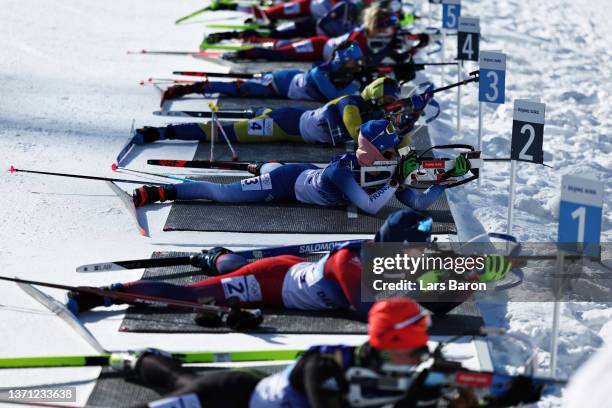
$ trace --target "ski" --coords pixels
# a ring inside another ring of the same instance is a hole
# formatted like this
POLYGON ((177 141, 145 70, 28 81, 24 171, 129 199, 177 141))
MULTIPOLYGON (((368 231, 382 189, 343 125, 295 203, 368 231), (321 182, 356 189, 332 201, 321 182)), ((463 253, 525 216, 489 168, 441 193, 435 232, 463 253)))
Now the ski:
POLYGON ((242 162, 220 161, 196 160, 172 160, 148 159, 147 164, 151 165, 171 167, 190 168, 206 168, 221 169, 241 171, 248 171, 249 167, 253 166, 253 163, 242 162))
POLYGON ((209 77, 228 78, 251 79, 261 77, 261 74, 241 73, 217 73, 213 72, 191 71, 173 71, 174 76, 175 75, 192 76, 208 78, 209 77))
POLYGON ((122 160, 125 158, 131 149, 135 144, 135 133, 134 135, 135 120, 133 120, 131 126, 130 133, 130 137, 127 143, 122 148, 117 156, 116 161, 117 165, 120 165, 122 160))
MULTIPOLYGON (((221 351, 217 352, 199 351, 177 352, 171 354, 173 358, 178 360, 185 364, 194 364, 240 362, 283 361, 289 361, 294 360, 306 350, 300 349, 291 349, 287 350, 266 350, 244 351, 221 351)), ((64 367, 75 367, 98 366, 103 367, 111 365, 113 353, 104 352, 97 355, 53 356, 44 356, 0 358, 0 369, 17 368, 41 368, 64 367)))
POLYGON ((170 179, 179 181, 184 182, 195 182, 196 180, 191 179, 177 176, 173 175, 169 175, 157 173, 148 172, 135 170, 119 166, 115 162, 111 167, 113 171, 128 172, 142 175, 151 176, 170 179))
MULTIPOLYGON (((99 353, 107 353, 106 349, 99 343, 93 335, 78 319, 74 314, 67 309, 65 305, 31 285, 31 284, 23 282, 17 282, 17 285, 26 293, 42 305, 59 317, 66 323, 89 344, 99 353)), ((13 359, 5 359, 8 360, 15 360, 13 359)))
MULTIPOLYGON (((202 254, 195 255, 163 258, 151 258, 121 261, 106 262, 83 265, 76 268, 76 272, 99 272, 118 271, 122 270, 185 265, 191 265, 197 267, 202 267, 202 254)), ((234 252, 250 261, 258 259, 282 255, 297 255, 297 256, 314 253, 327 252, 336 246, 344 243, 353 244, 365 242, 367 240, 347 240, 345 241, 330 241, 277 247, 265 248, 234 252)))
POLYGON ((134 222, 138 229, 140 235, 145 237, 149 237, 149 234, 144 224, 141 220, 138 212, 133 202, 132 197, 128 194, 122 189, 117 186, 114 182, 110 181, 105 181, 108 185, 113 191, 121 200, 129 212, 134 222))
POLYGON ((206 51, 201 50, 199 51, 184 51, 162 50, 149 50, 143 49, 139 51, 128 51, 127 54, 130 55, 138 55, 142 54, 151 55, 180 55, 191 56, 197 58, 203 57, 204 58, 218 58, 222 56, 224 52, 210 50, 206 51))
POLYGON ((266 42, 254 44, 221 44, 209 43, 203 40, 200 45, 200 50, 208 50, 231 51, 235 51, 246 50, 251 49, 257 47, 270 48, 274 46, 274 42, 266 42))
MULTIPOLYGON (((153 112, 154 115, 159 116, 184 117, 205 118, 212 118, 214 112, 210 111, 177 111, 169 110, 167 111, 159 110, 153 112)), ((215 113, 215 116, 221 119, 227 120, 232 119, 249 119, 255 117, 255 111, 246 109, 248 110, 236 110, 220 111, 215 113)))

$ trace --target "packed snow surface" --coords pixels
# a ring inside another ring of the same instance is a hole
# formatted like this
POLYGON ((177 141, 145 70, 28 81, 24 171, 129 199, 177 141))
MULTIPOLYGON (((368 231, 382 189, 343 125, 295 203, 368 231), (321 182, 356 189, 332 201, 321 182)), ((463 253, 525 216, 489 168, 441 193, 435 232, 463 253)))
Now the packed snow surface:
MULTIPOLYGON (((137 84, 150 76, 167 77, 175 69, 196 70, 213 69, 212 65, 187 57, 128 56, 125 51, 142 49, 195 50, 202 37, 205 16, 178 27, 172 21, 203 6, 202 1, 184 0, 179 3, 157 0, 91 2, 83 0, 4 0, 0 17, 0 78, 3 84, 0 102, 0 166, 29 169, 112 176, 110 165, 128 137, 130 125, 163 125, 167 120, 150 115, 158 107, 159 97, 154 88, 137 84)), ((463 0, 463 15, 480 16, 483 50, 501 50, 508 55, 506 105, 483 107, 485 156, 508 157, 513 99, 538 99, 546 104, 545 160, 553 169, 521 163, 517 173, 514 234, 522 241, 554 241, 557 231, 557 214, 561 175, 576 174, 603 180, 607 198, 611 193, 612 125, 609 82, 612 77, 611 32, 605 0, 478 1, 463 0)), ((197 251, 201 247, 220 245, 236 248, 325 240, 342 236, 229 234, 225 233, 165 233, 160 230, 170 207, 160 205, 147 212, 152 238, 140 238, 121 202, 104 183, 24 174, 1 173, 0 182, 2 205, 0 236, 0 274, 77 285, 99 285, 140 278, 142 271, 76 274, 75 266, 100 261, 147 257, 155 250, 197 251)), ((0 283, 0 356, 92 354, 87 344, 13 284, 0 283)), ((339 341, 337 336, 310 335, 159 335, 118 333, 123 307, 85 315, 82 319, 107 349, 124 350, 151 346, 173 350, 208 350, 298 347, 339 341)), ((480 183, 458 188, 449 193, 463 238, 486 231, 505 231, 508 200, 509 164, 489 164, 480 183)), ((601 345, 612 340, 612 308, 607 304, 562 304, 559 376, 569 376, 601 345)), ((548 371, 552 303, 511 303, 482 308, 489 324, 506 326, 510 331, 528 336, 539 349, 539 369, 548 371)), ((462 131, 458 136, 455 127, 455 91, 440 96, 444 112, 430 128, 436 143, 476 143, 478 112, 476 87, 462 88, 462 131)), ((0 384, 4 387, 54 383, 79 386, 78 404, 84 404, 98 374, 96 368, 68 369, 0 371, 0 384)), ((193 158, 194 143, 163 143, 141 150, 130 165, 141 168, 145 158, 193 158)), ((511 370, 530 354, 522 345, 502 339, 491 340, 495 367, 511 370)), ((606 202, 602 230, 602 242, 612 239, 612 219, 606 202)), ((444 82, 455 82, 457 72, 447 67, 444 82)), ((446 57, 455 53, 454 36, 446 44, 446 57)), ((362 336, 343 336, 343 341, 356 344, 364 340, 362 336)), ((426 76, 439 83, 440 70, 429 69, 426 76)), ((558 405, 559 400, 552 397, 541 405, 558 405)), ((428 4, 421 5, 422 15, 429 16, 428 4)), ((44 290, 61 300, 64 293, 44 290)), ((476 67, 466 63, 465 73, 476 67)))

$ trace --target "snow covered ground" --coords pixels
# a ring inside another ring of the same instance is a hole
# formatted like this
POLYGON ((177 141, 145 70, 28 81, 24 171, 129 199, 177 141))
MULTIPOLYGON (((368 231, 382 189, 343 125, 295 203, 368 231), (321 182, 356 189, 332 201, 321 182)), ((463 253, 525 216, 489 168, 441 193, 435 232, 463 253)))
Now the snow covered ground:
MULTIPOLYGON (((139 125, 159 125, 166 121, 149 113, 157 108, 158 97, 151 88, 138 86, 138 81, 151 76, 165 77, 174 69, 206 70, 206 63, 187 57, 127 56, 128 48, 195 50, 203 33, 202 23, 173 26, 175 18, 202 7, 202 1, 184 0, 179 3, 157 0, 94 2, 82 0, 4 0, 0 20, 0 78, 3 85, 0 108, 0 166, 112 176, 110 165, 127 138, 132 118, 139 125)), ((486 155, 508 156, 513 99, 538 98, 548 106, 545 133, 545 161, 556 169, 520 164, 518 173, 514 232, 521 241, 553 241, 557 235, 556 216, 562 174, 588 174, 606 182, 606 195, 610 197, 612 149, 609 81, 612 76, 610 27, 605 0, 544 0, 537 2, 464 0, 463 15, 480 16, 484 50, 502 50, 508 55, 507 104, 484 109, 484 150, 486 155)), ((99 261, 148 257, 153 250, 196 250, 203 246, 223 245, 232 247, 307 242, 320 238, 310 235, 268 235, 180 233, 161 233, 168 206, 147 212, 152 238, 139 237, 120 201, 103 183, 20 174, 1 173, 0 183, 3 211, 0 217, 0 274, 79 285, 97 285, 140 277, 141 272, 78 274, 73 271, 77 265, 99 261)), ((0 356, 90 354, 91 348, 12 284, 1 283, 0 288, 0 356)), ((156 335, 117 333, 123 313, 113 311, 85 317, 86 324, 107 349, 131 349, 152 346, 174 350, 204 350, 296 347, 338 340, 336 336, 156 335)), ((559 374, 567 377, 596 349, 612 339, 612 308, 607 304, 565 304, 562 309, 559 374)), ((450 196, 466 234, 473 216, 489 231, 505 231, 509 164, 494 164, 486 168, 480 189, 473 185, 455 189, 450 196)), ((552 304, 511 303, 484 311, 489 322, 530 336, 538 347, 549 350, 552 304)), ((477 111, 475 87, 466 87, 462 96, 462 135, 456 135, 454 92, 443 95, 443 114, 432 126, 435 141, 476 143, 477 111)), ((61 382, 79 386, 79 404, 84 403, 98 373, 98 369, 1 370, 1 387, 61 382)), ((495 362, 501 368, 514 365, 529 353, 514 344, 492 340, 495 362)), ((196 146, 190 143, 173 143, 148 148, 142 155, 190 159, 196 146)), ((612 239, 612 219, 607 204, 604 210, 602 242, 612 239)), ((541 351, 540 368, 548 370, 548 352, 541 351)), ((345 342, 359 343, 363 336, 346 336, 345 342)), ((445 82, 453 82, 457 75, 448 68, 445 82)), ((455 47, 449 39, 446 55, 453 55, 455 47)), ((433 68, 428 75, 436 81, 440 74, 433 68)), ((61 300, 62 292, 48 291, 61 300)))

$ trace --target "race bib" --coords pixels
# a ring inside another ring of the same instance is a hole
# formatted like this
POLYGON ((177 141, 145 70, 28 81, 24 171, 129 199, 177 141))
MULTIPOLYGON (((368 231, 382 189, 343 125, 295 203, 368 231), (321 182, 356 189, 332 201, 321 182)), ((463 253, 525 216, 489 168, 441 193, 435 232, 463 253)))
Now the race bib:
POLYGON ((262 294, 260 285, 254 275, 247 275, 245 276, 239 276, 222 279, 221 282, 224 292, 226 298, 233 297, 238 297, 241 302, 257 302, 262 300, 262 294))
POLYGON ((286 15, 296 15, 300 13, 300 4, 298 3, 288 2, 290 3, 285 3, 283 7, 285 16, 286 15))
POLYGON ((263 175, 242 180, 241 181, 241 187, 242 191, 250 191, 271 190, 272 188, 272 184, 271 179, 269 174, 263 174, 263 175))
POLYGON ((154 408, 201 408, 198 397, 195 393, 191 393, 183 396, 166 398, 149 403, 147 407, 154 408))
POLYGON ((269 137, 273 135, 273 119, 269 118, 256 118, 248 121, 248 136, 258 136, 269 137))
POLYGON ((297 42, 292 45, 296 52, 299 53, 310 53, 314 52, 312 41, 308 40, 303 40, 298 42, 297 42))

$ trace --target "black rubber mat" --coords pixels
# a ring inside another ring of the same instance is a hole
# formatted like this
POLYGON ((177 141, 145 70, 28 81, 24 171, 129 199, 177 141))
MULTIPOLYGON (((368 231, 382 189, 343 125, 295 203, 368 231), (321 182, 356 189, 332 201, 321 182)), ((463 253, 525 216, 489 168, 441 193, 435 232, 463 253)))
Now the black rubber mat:
MULTIPOLYGON (((161 398, 161 394, 156 390, 142 386, 136 382, 126 380, 124 376, 105 369, 101 373, 87 401, 86 406, 97 407, 132 407, 138 404, 154 401, 161 398)), ((287 365, 270 365, 266 366, 250 367, 250 369, 256 370, 270 375, 282 370, 287 365)), ((197 367, 196 371, 200 372, 221 370, 225 370, 225 368, 214 367, 206 368, 197 367)))
MULTIPOLYGON (((217 203, 206 201, 177 201, 173 204, 163 231, 200 231, 258 233, 290 233, 298 231, 302 233, 321 233, 374 234, 384 222, 390 213, 405 207, 394 197, 378 214, 372 215, 360 212, 356 215, 348 212, 345 206, 325 207, 296 203, 259 203, 239 204, 217 203)), ((433 234, 456 234, 456 226, 444 193, 427 211, 434 221, 433 234)), ((412 136, 410 143, 415 149, 423 150, 432 145, 426 126, 412 136)), ((241 180, 242 176, 202 176, 203 180, 219 183, 229 183, 241 180)), ((274 145, 248 145, 254 154, 265 151, 271 152, 274 145)), ((206 159, 209 154, 204 145, 199 145, 194 159, 206 159)), ((286 153, 296 161, 304 161, 292 150, 286 153)), ((302 147, 309 149, 317 148, 317 146, 299 145, 289 145, 291 149, 302 147)), ((242 148, 247 145, 240 145, 240 155, 242 155, 242 148)), ((256 160, 266 160, 260 157, 256 160)))
MULTIPOLYGON (((264 323, 252 333, 285 333, 304 334, 308 333, 329 334, 357 334, 366 333, 367 327, 365 323, 355 320, 350 311, 331 311, 319 312, 279 309, 263 309, 264 317, 264 323)), ((132 332, 185 333, 228 333, 228 329, 224 327, 213 328, 198 326, 194 321, 195 314, 144 307, 130 307, 127 311, 119 331, 132 332)), ((466 303, 461 305, 445 316, 435 316, 430 331, 430 335, 454 335, 462 333, 475 331, 484 324, 477 307, 473 304, 466 303)), ((188 266, 174 266, 176 267, 150 268, 143 273, 143 279, 154 280, 160 280, 177 284, 186 284, 208 278, 201 274, 198 269, 188 266)), ((165 252, 167 253, 154 253, 153 257, 186 255, 183 253, 165 252)))
MULTIPOLYGON (((381 211, 374 215, 359 212, 356 217, 352 217, 345 206, 326 207, 297 203, 255 203, 239 204, 217 203, 206 201, 174 201, 163 231, 204 231, 275 233, 289 233, 366 234, 374 234, 392 212, 406 207, 394 197, 381 211)), ((456 234, 456 227, 445 195, 441 195, 427 212, 434 219, 433 234, 456 234)), ((244 177, 237 176, 215 176, 201 177, 202 180, 220 183, 227 183, 238 181, 244 177)))

